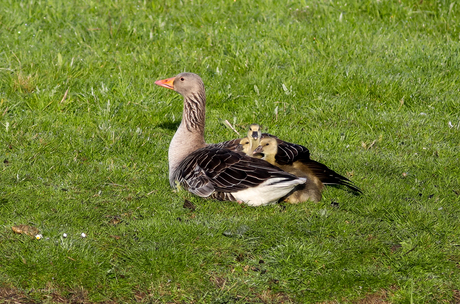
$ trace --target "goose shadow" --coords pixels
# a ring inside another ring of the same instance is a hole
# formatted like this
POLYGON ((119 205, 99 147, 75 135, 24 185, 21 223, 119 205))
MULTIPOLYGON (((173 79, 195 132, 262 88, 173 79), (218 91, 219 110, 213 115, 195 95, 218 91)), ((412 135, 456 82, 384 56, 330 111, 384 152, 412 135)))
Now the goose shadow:
POLYGON ((156 125, 155 127, 166 129, 173 130, 177 130, 180 124, 180 120, 179 122, 174 122, 170 121, 168 122, 163 122, 156 125))
MULTIPOLYGON (((354 190, 349 188, 345 185, 333 184, 325 184, 326 187, 334 188, 343 190, 348 192, 354 195, 355 196, 359 196, 363 194, 363 192, 359 187, 359 191, 354 190)), ((352 185, 356 187, 358 186, 353 185, 355 184, 352 185)))

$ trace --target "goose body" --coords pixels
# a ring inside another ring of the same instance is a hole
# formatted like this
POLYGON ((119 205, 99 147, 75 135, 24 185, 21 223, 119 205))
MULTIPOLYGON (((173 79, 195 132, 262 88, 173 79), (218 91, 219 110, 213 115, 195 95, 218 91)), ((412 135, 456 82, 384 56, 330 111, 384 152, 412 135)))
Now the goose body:
POLYGON ((156 84, 176 91, 184 96, 184 109, 181 123, 170 144, 168 153, 169 169, 169 180, 172 187, 179 185, 190 192, 201 197, 208 197, 221 200, 238 201, 253 206, 267 205, 276 202, 290 193, 298 186, 306 183, 306 178, 293 175, 265 161, 257 159, 236 151, 241 139, 215 144, 206 145, 204 138, 205 118, 205 91, 203 82, 198 75, 191 73, 181 73, 175 77, 156 81, 156 84))

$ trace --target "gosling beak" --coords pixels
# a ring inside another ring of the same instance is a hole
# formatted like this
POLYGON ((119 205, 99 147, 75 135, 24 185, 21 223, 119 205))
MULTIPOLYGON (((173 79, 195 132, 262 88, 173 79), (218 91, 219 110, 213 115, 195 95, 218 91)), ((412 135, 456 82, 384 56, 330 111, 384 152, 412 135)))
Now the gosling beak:
POLYGON ((238 144, 236 148, 236 149, 238 152, 242 152, 243 150, 243 145, 242 144, 238 144))
POLYGON ((174 91, 174 83, 175 77, 171 77, 173 78, 163 79, 165 80, 159 80, 155 81, 155 84, 169 89, 173 89, 174 91))
POLYGON ((263 153, 263 149, 261 145, 259 145, 253 152, 253 154, 263 153))
POLYGON ((252 134, 252 138, 254 139, 258 139, 258 132, 257 131, 253 131, 252 134))

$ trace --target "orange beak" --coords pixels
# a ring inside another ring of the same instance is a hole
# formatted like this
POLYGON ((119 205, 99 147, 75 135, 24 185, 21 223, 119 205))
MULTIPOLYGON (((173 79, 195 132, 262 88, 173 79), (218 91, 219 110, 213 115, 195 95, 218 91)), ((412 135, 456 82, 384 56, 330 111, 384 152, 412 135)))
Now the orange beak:
POLYGON ((175 77, 171 77, 173 78, 163 79, 165 80, 159 80, 155 81, 155 84, 169 89, 173 89, 174 91, 174 84, 175 77))

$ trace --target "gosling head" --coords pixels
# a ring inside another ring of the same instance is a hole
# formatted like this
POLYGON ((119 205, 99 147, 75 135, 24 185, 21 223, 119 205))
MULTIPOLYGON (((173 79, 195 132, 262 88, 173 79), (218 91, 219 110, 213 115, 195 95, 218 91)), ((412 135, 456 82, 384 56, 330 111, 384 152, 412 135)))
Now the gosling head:
POLYGON ((260 140, 261 136, 261 132, 260 127, 258 124, 251 124, 249 128, 248 134, 248 138, 255 140, 260 140))
POLYGON ((251 153, 252 155, 251 147, 251 143, 248 137, 242 138, 236 149, 238 150, 236 151, 242 152, 250 156, 252 156, 251 153))
POLYGON ((261 138, 259 146, 253 151, 253 154, 264 154, 263 159, 266 159, 270 157, 274 157, 277 154, 278 150, 278 144, 276 138, 267 137, 262 139, 261 138))

